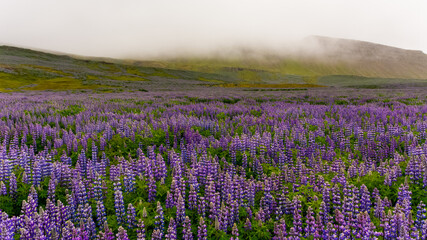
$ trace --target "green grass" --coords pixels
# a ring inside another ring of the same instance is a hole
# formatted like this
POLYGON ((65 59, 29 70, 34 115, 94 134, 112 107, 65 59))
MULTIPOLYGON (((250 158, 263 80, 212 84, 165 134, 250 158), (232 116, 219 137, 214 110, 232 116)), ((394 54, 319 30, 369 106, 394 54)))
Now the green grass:
MULTIPOLYGON (((79 89, 93 89, 106 88, 102 91, 109 91, 110 88, 102 84, 102 80, 129 81, 149 81, 157 78, 193 80, 200 81, 199 86, 205 81, 207 86, 218 85, 225 87, 273 88, 311 87, 325 86, 346 87, 366 89, 389 88, 398 87, 403 84, 411 84, 415 86, 427 87, 427 80, 363 77, 382 73, 368 72, 358 69, 351 69, 345 64, 337 62, 333 63, 321 62, 311 59, 273 58, 258 59, 244 58, 191 58, 144 62, 125 61, 110 59, 78 59, 65 56, 11 47, 0 46, 0 91, 42 90, 79 89)), ((122 84, 119 88, 126 87, 126 82, 122 84)))
POLYGON ((324 87, 324 86, 312 84, 261 84, 241 83, 239 84, 222 84, 218 85, 221 87, 230 88, 280 88, 278 89, 287 88, 313 88, 324 87))
POLYGON ((122 81, 150 81, 150 80, 137 76, 120 75, 111 75, 109 76, 105 76, 106 80, 107 79, 122 81))
POLYGON ((409 79, 387 78, 374 78, 359 76, 350 75, 346 76, 338 75, 332 75, 330 76, 323 76, 318 79, 318 84, 328 86, 349 87, 353 88, 372 89, 386 88, 395 86, 406 85, 422 86, 423 85, 427 86, 427 80, 421 79, 409 79))
POLYGON ((88 89, 94 89, 102 87, 106 88, 105 87, 107 86, 97 85, 87 85, 83 84, 82 80, 68 77, 64 77, 62 78, 58 78, 46 80, 39 80, 35 82, 36 86, 28 88, 24 88, 24 90, 69 90, 88 89))
POLYGON ((219 80, 209 79, 202 77, 198 77, 198 80, 201 81, 214 83, 219 84, 224 83, 224 82, 219 80))
MULTIPOLYGON (((62 71, 49 67, 37 65, 33 65, 23 64, 24 65, 20 65, 25 69, 30 69, 34 71, 39 71, 47 73, 54 74, 55 76, 59 75, 66 76, 71 76, 71 74, 70 73, 66 73, 63 71, 62 71)), ((18 70, 20 69, 19 67, 18 70)))
POLYGON ((143 63, 143 66, 149 67, 160 66, 170 69, 196 73, 200 74, 210 74, 210 77, 200 76, 194 79, 199 79, 203 81, 209 80, 209 82, 248 83, 281 84, 317 84, 317 78, 327 73, 348 72, 344 67, 331 66, 319 64, 312 64, 301 61, 291 60, 269 61, 246 61, 235 59, 205 59, 195 58, 193 59, 179 59, 168 61, 149 62, 143 63))
POLYGON ((65 90, 88 89, 94 89, 102 87, 107 87, 100 85, 89 85, 83 84, 82 80, 69 77, 62 77, 49 79, 37 78, 33 77, 33 76, 9 74, 0 72, 0 91, 5 92, 15 91, 22 90, 65 90))

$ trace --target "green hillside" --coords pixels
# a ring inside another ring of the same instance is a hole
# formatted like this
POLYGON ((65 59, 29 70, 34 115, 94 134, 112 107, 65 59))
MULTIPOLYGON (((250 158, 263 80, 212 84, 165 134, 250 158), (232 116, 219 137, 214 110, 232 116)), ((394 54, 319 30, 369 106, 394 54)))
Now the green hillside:
POLYGON ((83 57, 37 51, 9 46, 0 46, 0 91, 59 90, 66 90, 77 91, 86 90, 107 92, 112 91, 133 91, 190 89, 196 87, 271 88, 328 87, 377 88, 420 87, 427 86, 427 58, 422 52, 399 49, 381 45, 357 41, 317 37, 309 40, 316 41, 317 49, 322 49, 323 53, 306 51, 301 52, 297 55, 257 51, 253 50, 250 55, 241 54, 237 56, 207 57, 178 57, 153 61, 141 61, 83 57))
POLYGON ((146 67, 136 66, 125 64, 118 60, 110 60, 111 62, 104 61, 106 60, 73 58, 69 56, 53 54, 13 47, 5 46, 0 46, 0 91, 37 90, 70 90, 91 89, 99 91, 111 91, 135 89, 135 85, 145 82, 158 81, 166 79, 221 79, 224 77, 213 74, 168 69, 164 68, 146 67))

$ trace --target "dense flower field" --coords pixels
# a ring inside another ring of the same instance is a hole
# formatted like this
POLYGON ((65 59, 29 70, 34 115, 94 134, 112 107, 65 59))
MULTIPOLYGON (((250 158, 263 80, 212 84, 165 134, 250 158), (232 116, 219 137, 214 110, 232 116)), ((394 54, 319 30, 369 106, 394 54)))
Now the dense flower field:
POLYGON ((380 97, 366 98, 316 98, 300 95, 292 97, 237 98, 151 97, 147 99, 76 96, 62 98, 59 93, 53 97, 44 99, 38 96, 0 96, 0 239, 277 239, 427 239, 426 203, 427 171, 427 105, 424 100, 380 97))

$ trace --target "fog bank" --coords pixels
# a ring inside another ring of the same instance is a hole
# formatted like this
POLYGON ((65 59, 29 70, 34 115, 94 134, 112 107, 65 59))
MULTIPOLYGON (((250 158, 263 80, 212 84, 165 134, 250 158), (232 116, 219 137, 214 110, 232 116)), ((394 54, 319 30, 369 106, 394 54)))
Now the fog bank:
POLYGON ((220 54, 232 52, 237 48, 247 48, 266 49, 274 51, 294 50, 300 40, 310 35, 319 35, 368 41, 409 49, 418 49, 427 52, 427 14, 427 3, 420 0, 407 1, 387 0, 370 1, 366 0, 350 1, 333 0, 319 1, 312 0, 288 1, 219 0, 215 1, 194 0, 168 1, 164 0, 152 1, 125 0, 121 1, 107 0, 80 0, 68 1, 46 0, 2 0, 0 4, 0 44, 9 44, 89 56, 147 59, 165 56, 220 54))

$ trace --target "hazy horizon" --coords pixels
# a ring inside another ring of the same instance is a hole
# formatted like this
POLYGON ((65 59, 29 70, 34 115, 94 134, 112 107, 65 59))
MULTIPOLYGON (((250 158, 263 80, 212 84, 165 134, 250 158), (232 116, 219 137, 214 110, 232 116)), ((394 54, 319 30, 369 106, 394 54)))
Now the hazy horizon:
POLYGON ((222 0, 213 2, 205 1, 185 0, 177 2, 169 1, 145 1, 127 0, 118 2, 110 0, 100 1, 93 0, 87 1, 78 0, 70 2, 60 2, 52 0, 33 1, 29 0, 3 0, 0 10, 0 45, 10 45, 61 52, 85 56, 144 59, 166 55, 207 53, 220 49, 226 50, 235 47, 251 47, 263 49, 284 49, 295 44, 301 39, 313 35, 359 40, 402 48, 427 52, 427 25, 427 17, 424 13, 427 8, 427 3, 417 0, 406 2, 381 0, 373 2, 365 0, 351 1, 328 0, 324 1, 304 0, 295 2, 285 1, 266 1, 262 2, 243 0, 229 1, 222 0))

